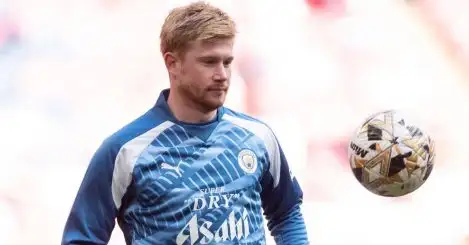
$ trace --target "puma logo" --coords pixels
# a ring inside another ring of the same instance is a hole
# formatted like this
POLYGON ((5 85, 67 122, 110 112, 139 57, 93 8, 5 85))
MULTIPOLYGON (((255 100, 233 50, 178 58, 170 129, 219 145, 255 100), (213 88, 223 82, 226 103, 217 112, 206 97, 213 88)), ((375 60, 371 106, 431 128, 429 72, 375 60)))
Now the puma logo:
POLYGON ((170 170, 172 170, 177 173, 179 177, 183 177, 182 176, 180 169, 178 164, 178 166, 173 166, 165 162, 161 163, 161 169, 170 170))

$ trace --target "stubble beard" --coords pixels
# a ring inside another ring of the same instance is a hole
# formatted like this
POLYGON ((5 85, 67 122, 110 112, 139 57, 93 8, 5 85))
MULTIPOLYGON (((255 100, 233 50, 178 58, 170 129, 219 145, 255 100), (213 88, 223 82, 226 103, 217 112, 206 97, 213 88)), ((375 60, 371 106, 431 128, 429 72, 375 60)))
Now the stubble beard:
POLYGON ((207 113, 216 110, 220 107, 222 106, 224 101, 220 103, 212 101, 206 98, 210 95, 207 95, 208 91, 188 85, 183 85, 179 87, 181 94, 185 99, 186 97, 186 103, 189 103, 189 106, 193 107, 202 112, 207 113))

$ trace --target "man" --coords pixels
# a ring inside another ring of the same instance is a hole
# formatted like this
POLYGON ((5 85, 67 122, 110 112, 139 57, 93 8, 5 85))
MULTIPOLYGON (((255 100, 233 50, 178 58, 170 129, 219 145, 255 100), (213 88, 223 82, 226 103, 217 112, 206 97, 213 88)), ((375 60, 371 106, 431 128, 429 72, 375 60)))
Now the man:
POLYGON ((170 78, 170 89, 162 91, 156 105, 140 117, 105 140, 92 159, 77 195, 65 228, 62 244, 107 244, 115 224, 116 218, 128 244, 265 244, 262 209, 267 217, 269 228, 277 244, 308 244, 306 230, 300 208, 302 193, 297 181, 291 174, 282 150, 270 128, 261 122, 223 106, 230 82, 233 45, 236 32, 235 23, 224 11, 207 4, 198 2, 172 10, 166 19, 161 32, 161 50, 170 78))

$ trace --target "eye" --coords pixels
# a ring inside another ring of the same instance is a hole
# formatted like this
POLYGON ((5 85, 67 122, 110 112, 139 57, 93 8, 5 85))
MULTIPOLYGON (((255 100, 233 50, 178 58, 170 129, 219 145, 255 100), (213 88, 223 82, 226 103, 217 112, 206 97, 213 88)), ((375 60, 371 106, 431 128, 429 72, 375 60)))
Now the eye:
POLYGON ((206 66, 213 66, 220 62, 220 59, 216 57, 212 56, 206 56, 204 57, 200 57, 199 56, 198 61, 201 63, 206 66))
POLYGON ((203 60, 204 63, 208 65, 214 65, 218 63, 218 60, 216 59, 211 58, 203 60))
POLYGON ((233 62, 233 58, 230 58, 226 60, 223 62, 223 64, 225 67, 229 67, 232 63, 233 62))
POLYGON ((232 61, 233 60, 228 60, 230 61, 224 61, 223 64, 225 67, 229 67, 231 65, 232 61))

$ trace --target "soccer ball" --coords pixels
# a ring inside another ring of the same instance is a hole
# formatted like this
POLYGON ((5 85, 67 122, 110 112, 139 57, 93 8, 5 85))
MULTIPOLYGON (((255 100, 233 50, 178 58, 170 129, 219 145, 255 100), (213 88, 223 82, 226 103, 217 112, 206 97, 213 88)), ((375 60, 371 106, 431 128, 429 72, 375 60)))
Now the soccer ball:
POLYGON ((369 117, 358 129, 354 134, 349 143, 348 154, 350 165, 353 173, 357 179, 366 189, 380 196, 393 197, 403 196, 412 192, 419 188, 427 179, 432 172, 435 153, 434 144, 433 140, 416 126, 404 118, 397 112, 392 110, 377 113, 369 117))

